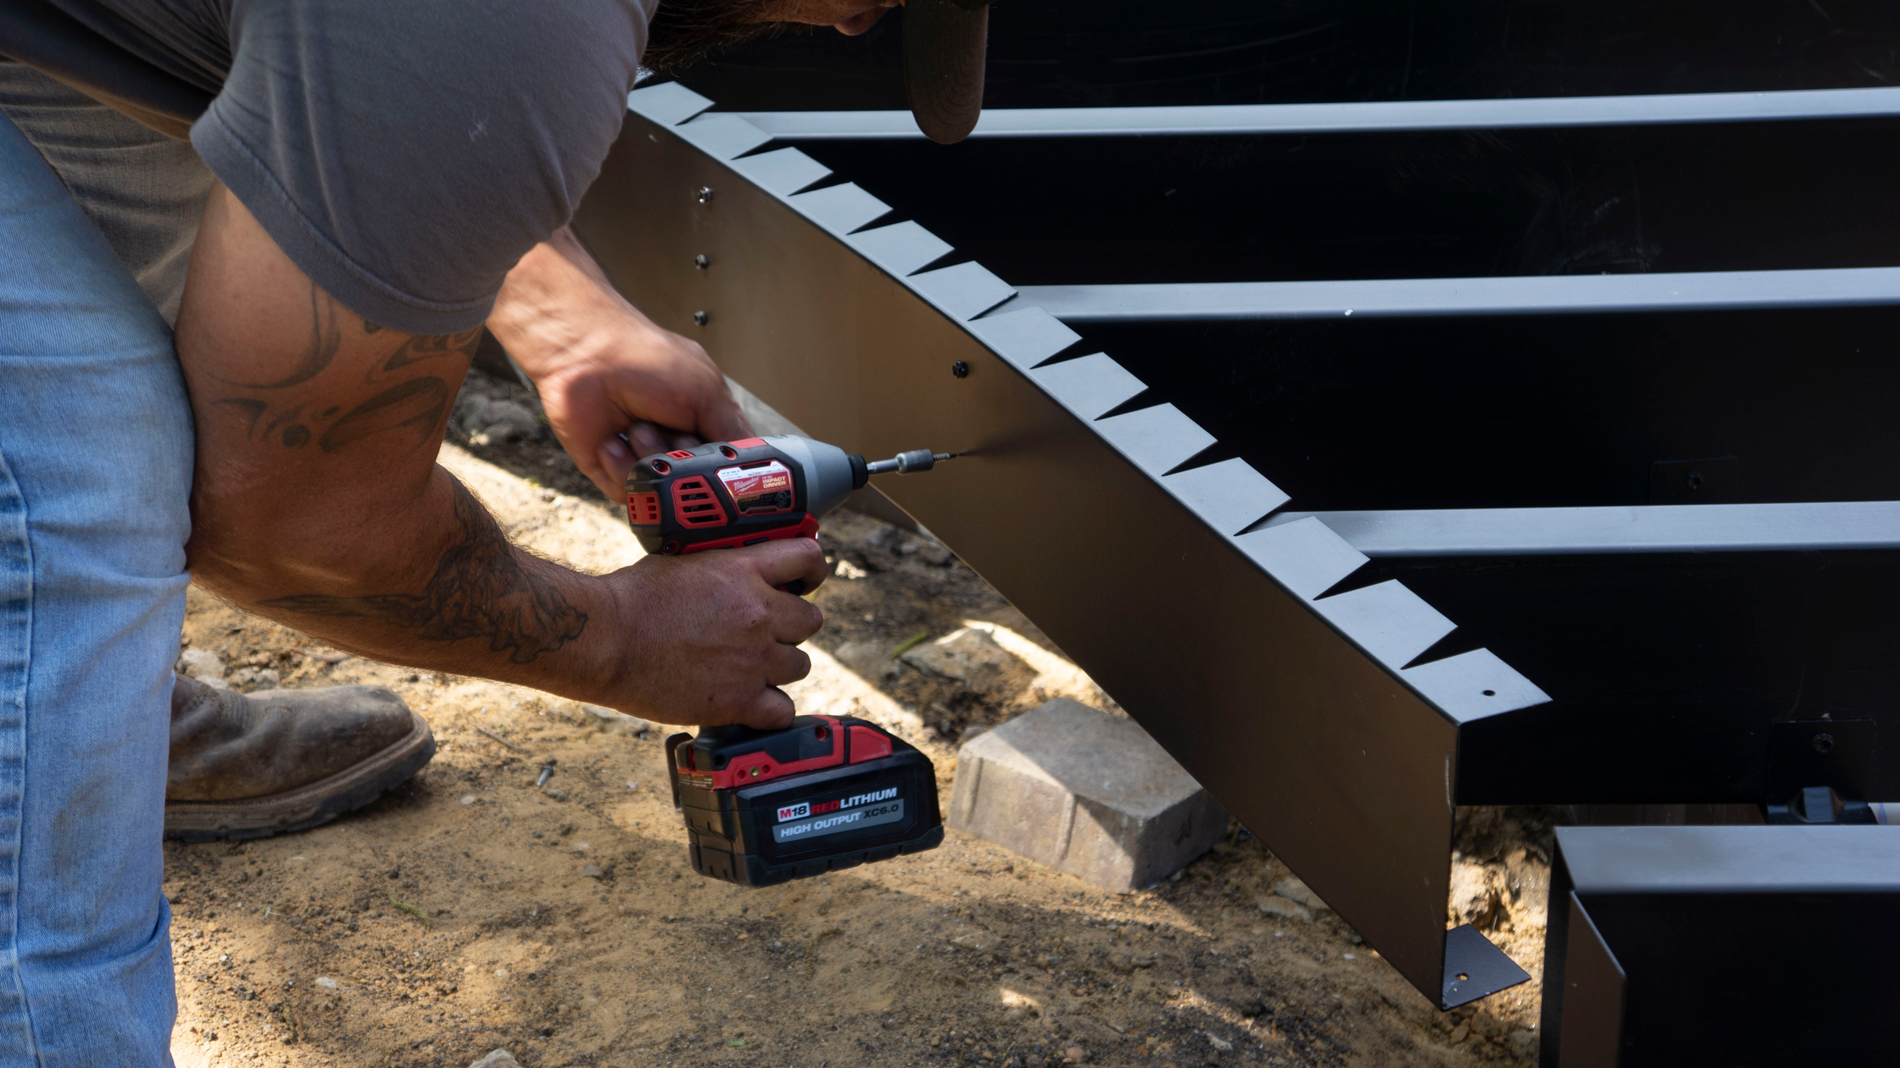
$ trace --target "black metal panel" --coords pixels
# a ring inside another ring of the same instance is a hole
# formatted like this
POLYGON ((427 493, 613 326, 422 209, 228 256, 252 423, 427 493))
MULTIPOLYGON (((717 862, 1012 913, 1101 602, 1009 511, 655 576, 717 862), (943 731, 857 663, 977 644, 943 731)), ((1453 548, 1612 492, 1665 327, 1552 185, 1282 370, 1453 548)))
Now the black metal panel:
POLYGON ((949 150, 924 140, 797 142, 806 152, 868 188, 896 197, 907 214, 1016 285, 1539 275, 1893 265, 1900 206, 1885 193, 1889 176, 1900 169, 1900 122, 1879 118, 1814 122, 1284 135, 972 140, 949 150))
POLYGON ((1885 1064, 1900 1046, 1900 972, 1890 966, 1900 952, 1900 833, 1881 827, 1559 828, 1558 863, 1552 888, 1552 934, 1545 971, 1544 1064, 1563 1068, 1612 1063, 1629 1068, 1690 1065, 1753 1066, 1885 1064), (1576 928, 1581 919, 1592 925, 1609 960, 1592 959, 1576 928), (1608 1008, 1621 1000, 1621 1026, 1612 1043, 1599 1031, 1617 1018, 1608 1008), (1574 893, 1577 910, 1560 907, 1574 893))
MULTIPOLYGON (((1900 734, 1900 603, 1900 552, 1660 554, 1415 560, 1376 558, 1362 580, 1399 578, 1462 626, 1454 645, 1487 646, 1550 693, 1554 703, 1468 724, 1462 734, 1459 803, 1758 803, 1770 797, 1771 724, 1785 720, 1867 718, 1891 738, 1900 734)), ((1862 799, 1900 796, 1900 754, 1867 749, 1846 793, 1862 799)))
MULTIPOLYGON (((967 456, 929 479, 897 480, 881 488, 1007 595, 1431 999, 1446 996, 1444 903, 1448 889, 1455 724, 1334 630, 1284 584, 1332 583, 1312 543, 1278 536, 1243 548, 1201 515, 1235 531, 1285 499, 1250 470, 1203 468, 1215 477, 1159 477, 1187 456, 1168 453, 1193 427, 1164 407, 1092 424, 1071 406, 1102 395, 1055 376, 1038 383, 1026 369, 1066 344, 1063 334, 1025 350, 1036 322, 985 320, 961 326, 942 309, 982 310, 988 283, 972 272, 905 285, 790 206, 816 210, 799 197, 781 200, 733 172, 754 162, 721 163, 683 141, 675 128, 630 115, 626 132, 576 219, 576 227, 619 286, 662 324, 700 337, 725 368, 803 427, 856 450, 885 452, 924 440, 967 456), (1250 499, 1252 510, 1224 511, 1223 501, 1250 499), (703 329, 692 324, 696 310, 711 310, 703 329)), ((1442 672, 1414 685, 1470 686, 1463 703, 1512 700, 1491 677, 1516 678, 1506 667, 1473 662, 1464 675, 1442 672)), ((932 255, 927 240, 901 234, 850 239, 906 274, 932 255)), ((832 187, 820 215, 848 233, 880 214, 850 187, 832 187)))
POLYGON ((1154 397, 1174 404, 1287 490, 1303 511, 1651 504, 1651 469, 1656 462, 1728 456, 1740 460, 1740 499, 1751 502, 1900 500, 1900 422, 1887 416, 1900 404, 1900 364, 1887 357, 1886 341, 1900 328, 1900 308, 1821 308, 1621 315, 1410 318, 1089 325, 1082 328, 1090 344, 1104 349, 1152 388, 1154 397))
MULTIPOLYGON (((1900 62, 1892 47, 1900 32, 1900 11, 1878 0, 1738 0, 1714 5, 1700 0, 1444 0, 1432 4, 1389 0, 1203 0, 1159 8, 1147 0, 1042 0, 998 5, 992 14, 986 102, 991 108, 1481 98, 1832 88, 1900 83, 1900 62)), ((862 38, 841 40, 826 30, 765 40, 684 73, 684 81, 732 109, 903 108, 898 11, 862 38)))

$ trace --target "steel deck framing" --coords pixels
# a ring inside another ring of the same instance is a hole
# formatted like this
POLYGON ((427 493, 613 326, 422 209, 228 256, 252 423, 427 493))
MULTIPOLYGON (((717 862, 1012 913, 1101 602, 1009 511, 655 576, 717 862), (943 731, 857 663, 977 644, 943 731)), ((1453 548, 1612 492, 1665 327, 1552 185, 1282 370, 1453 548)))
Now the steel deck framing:
MULTIPOLYGON (((1546 639, 1561 701, 1456 626, 1468 614, 1549 627, 1535 602, 1552 574, 1592 587, 1615 561, 1643 555, 1712 585, 1834 551, 1848 567, 1884 568, 1900 541, 1900 503, 1883 500, 1798 500, 1683 506, 1308 510, 1139 375, 1066 325, 1366 317, 1597 317, 1889 307, 1900 303, 1900 272, 1886 267, 1588 276, 1014 287, 782 140, 907 139, 910 132, 877 113, 723 114, 692 90, 671 83, 635 91, 625 133, 575 224, 620 288, 665 326, 700 336, 730 374, 809 431, 867 453, 928 444, 969 454, 931 479, 894 483, 885 490, 1025 612, 1416 986, 1446 1008, 1521 982, 1524 974, 1472 929, 1444 930, 1455 806, 1512 801, 1761 800, 1764 712, 1695 711, 1698 734, 1659 739, 1648 754, 1630 752, 1630 719, 1607 718, 1565 671, 1590 672, 1598 654, 1546 639), (1524 597, 1501 596, 1496 559, 1543 568, 1524 597), (1697 754, 1705 766, 1672 779, 1697 754)), ((1895 115, 1900 89, 1661 96, 1653 113, 1631 98, 1268 107, 991 111, 978 135, 1033 138, 1194 133, 1456 129, 1509 125, 1756 122, 1895 115)), ((1868 752, 1859 787, 1900 784, 1900 762, 1868 752)))

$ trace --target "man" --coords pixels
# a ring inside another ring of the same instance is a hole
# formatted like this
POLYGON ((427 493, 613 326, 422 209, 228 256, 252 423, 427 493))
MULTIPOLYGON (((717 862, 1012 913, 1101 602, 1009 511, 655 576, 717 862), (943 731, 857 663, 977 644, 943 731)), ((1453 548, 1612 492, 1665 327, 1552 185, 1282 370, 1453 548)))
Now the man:
MULTIPOLYGON (((434 462, 450 404, 484 323, 537 383, 554 429, 581 468, 612 496, 653 424, 710 439, 748 433, 716 369, 697 346, 657 328, 617 296, 564 226, 614 138, 649 35, 650 0, 6 0, 0 21, 0 127, 0 1007, 0 1065, 166 1065, 174 1009, 159 845, 170 739, 191 760, 222 750, 244 754, 248 769, 215 759, 179 777, 209 805, 321 770, 315 790, 351 777, 358 794, 427 760, 426 726, 376 693, 331 693, 300 713, 286 694, 260 703, 182 683, 181 734, 168 725, 186 575, 239 604, 365 656, 514 682, 670 722, 784 724, 793 708, 780 687, 809 670, 799 644, 822 624, 817 609, 777 587, 825 575, 817 545, 804 540, 639 564, 607 576, 580 576, 511 547, 479 504, 434 462)), ((910 81, 921 125, 941 139, 968 131, 979 99, 983 0, 910 0, 910 81)), ((897 0, 670 0, 652 21, 653 48, 670 63, 781 23, 829 24, 860 33, 897 0)))

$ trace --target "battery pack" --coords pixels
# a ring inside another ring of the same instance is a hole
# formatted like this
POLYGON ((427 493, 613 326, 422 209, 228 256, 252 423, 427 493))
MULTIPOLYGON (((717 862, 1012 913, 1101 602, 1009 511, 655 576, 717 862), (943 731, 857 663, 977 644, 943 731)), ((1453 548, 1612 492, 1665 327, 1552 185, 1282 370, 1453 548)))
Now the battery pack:
POLYGON ((852 717, 800 716, 787 728, 768 732, 739 727, 704 728, 698 735, 676 734, 667 740, 667 761, 676 804, 686 823, 693 866, 700 874, 752 887, 769 885, 934 848, 944 840, 933 764, 921 751, 869 722, 852 717))

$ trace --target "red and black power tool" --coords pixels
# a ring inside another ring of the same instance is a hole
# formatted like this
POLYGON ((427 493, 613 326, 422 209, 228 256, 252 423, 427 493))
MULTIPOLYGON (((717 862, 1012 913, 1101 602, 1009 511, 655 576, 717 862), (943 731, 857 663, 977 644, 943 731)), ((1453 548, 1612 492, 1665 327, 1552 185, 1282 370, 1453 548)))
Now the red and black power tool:
POLYGON ((735 726, 702 728, 697 737, 682 733, 667 739, 667 763, 676 805, 686 821, 692 865, 703 875, 751 886, 764 886, 935 848, 944 838, 932 762, 924 754, 876 725, 853 717, 798 716, 789 728, 767 731, 735 726))
MULTIPOLYGON (((696 736, 678 733, 667 740, 667 761, 675 802, 687 825, 692 863, 701 874, 745 885, 763 886, 933 848, 944 839, 932 762, 922 752, 874 724, 851 717, 799 716, 787 729, 763 731, 737 726, 703 728, 696 736)), ((952 456, 921 448, 875 463, 827 443, 786 435, 712 443, 642 458, 627 479, 629 521, 647 552, 671 555, 757 544, 769 540, 816 535, 819 520, 876 474, 925 471, 952 456)))
POLYGON ((769 540, 816 535, 819 519, 868 482, 870 475, 926 471, 953 455, 923 449, 904 452, 892 459, 873 462, 829 444, 792 434, 705 444, 646 457, 637 463, 626 479, 629 523, 647 552, 670 555, 756 544, 769 540))

